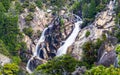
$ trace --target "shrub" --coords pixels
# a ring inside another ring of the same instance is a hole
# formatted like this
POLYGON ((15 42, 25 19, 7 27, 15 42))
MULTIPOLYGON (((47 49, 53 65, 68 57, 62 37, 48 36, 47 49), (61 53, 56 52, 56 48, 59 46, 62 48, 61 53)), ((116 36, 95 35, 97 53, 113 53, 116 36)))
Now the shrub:
POLYGON ((29 9, 28 7, 29 11, 34 12, 35 11, 35 7, 37 7, 33 4, 30 4, 29 9))
POLYGON ((27 28, 25 28, 24 27, 23 32, 30 37, 33 35, 33 31, 31 27, 27 28))
POLYGON ((7 49, 6 48, 6 47, 3 41, 1 39, 0 41, 0 53, 1 53, 8 56, 10 55, 7 49))
POLYGON ((3 66, 2 73, 4 75, 18 75, 19 69, 18 65, 14 64, 16 63, 12 63, 10 64, 6 64, 3 66))
POLYGON ((24 8, 27 8, 29 5, 29 0, 27 0, 23 3, 22 7, 24 8))
POLYGON ((102 66, 98 66, 96 67, 92 67, 92 69, 91 69, 87 71, 86 71, 85 75, 120 75, 120 68, 114 68, 113 66, 107 67, 109 68, 102 66))
POLYGON ((29 22, 33 20, 33 15, 34 14, 30 13, 25 17, 26 24, 30 25, 29 24, 31 23, 29 22))
POLYGON ((0 12, 5 12, 6 10, 1 1, 0 3, 0 12))
POLYGON ((35 2, 38 7, 41 8, 42 8, 43 4, 41 0, 36 0, 36 2, 35 2))
POLYGON ((16 9, 18 13, 22 13, 24 9, 19 1, 16 1, 15 3, 16 9))
POLYGON ((86 36, 87 38, 90 34, 90 31, 86 31, 85 37, 86 36))
POLYGON ((120 67, 120 54, 118 54, 118 63, 120 67))
POLYGON ((100 4, 96 7, 96 11, 99 12, 105 8, 105 5, 101 4, 100 4))
POLYGON ((7 11, 10 7, 10 0, 0 0, 0 3, 1 1, 7 11))
POLYGON ((65 71, 67 74, 68 75, 75 70, 76 66, 78 62, 78 61, 73 58, 72 56, 68 55, 62 55, 64 56, 56 57, 46 63, 41 65, 37 67, 36 72, 40 72, 44 74, 45 73, 48 75, 48 74, 53 75, 62 75, 65 71))
POLYGON ((96 63, 97 59, 97 51, 100 47, 101 43, 102 45, 102 40, 99 39, 98 38, 96 42, 89 41, 83 44, 82 48, 83 50, 83 61, 86 62, 89 66, 87 67, 91 68, 95 61, 96 63))
POLYGON ((20 57, 18 56, 13 56, 12 59, 14 63, 19 65, 21 61, 20 57))
POLYGON ((117 53, 120 53, 120 44, 118 44, 115 49, 117 53))

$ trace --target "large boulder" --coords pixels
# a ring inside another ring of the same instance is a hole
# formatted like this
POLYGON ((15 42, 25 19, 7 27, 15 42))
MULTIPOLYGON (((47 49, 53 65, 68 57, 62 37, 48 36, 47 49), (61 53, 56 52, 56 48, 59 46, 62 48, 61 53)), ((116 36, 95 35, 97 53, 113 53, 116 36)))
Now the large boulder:
POLYGON ((115 51, 113 50, 111 50, 111 51, 103 53, 103 54, 98 62, 98 65, 103 65, 107 67, 111 66, 109 65, 114 65, 114 64, 116 61, 116 56, 117 56, 115 51))

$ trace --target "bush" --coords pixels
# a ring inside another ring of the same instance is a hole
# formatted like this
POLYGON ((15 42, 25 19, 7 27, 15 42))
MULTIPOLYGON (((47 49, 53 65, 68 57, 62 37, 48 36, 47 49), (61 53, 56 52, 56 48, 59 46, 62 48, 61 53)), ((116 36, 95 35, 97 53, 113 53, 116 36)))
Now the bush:
POLYGON ((13 63, 17 64, 18 66, 20 64, 21 60, 19 56, 13 56, 12 59, 13 63))
POLYGON ((118 54, 118 64, 120 68, 120 54, 118 54))
POLYGON ((1 1, 0 3, 0 12, 5 12, 6 10, 1 1))
POLYGON ((22 6, 23 8, 27 8, 29 5, 29 0, 28 0, 24 1, 24 2, 22 6))
POLYGON ((35 11, 35 7, 37 7, 33 4, 30 4, 29 9, 28 7, 29 11, 34 12, 35 11))
POLYGON ((16 1, 15 3, 16 9, 18 13, 22 13, 24 9, 19 1, 16 1))
POLYGON ((78 61, 73 58, 72 56, 68 55, 62 55, 64 56, 56 57, 46 63, 41 65, 37 67, 36 72, 40 72, 44 74, 45 72, 47 75, 51 74, 49 75, 61 75, 66 72, 67 74, 68 75, 74 71, 78 62, 78 61))
POLYGON ((33 35, 33 31, 31 27, 27 28, 25 28, 24 27, 23 32, 30 37, 33 35))
POLYGON ((91 68, 95 61, 96 63, 97 59, 97 51, 100 47, 101 43, 102 45, 102 40, 99 39, 98 38, 96 42, 89 41, 83 44, 82 48, 83 50, 83 62, 86 62, 89 66, 89 68, 91 68))
POLYGON ((91 67, 93 68, 89 70, 87 71, 86 71, 85 75, 120 75, 120 68, 115 68, 112 66, 111 66, 107 68, 103 66, 99 66, 95 67, 91 67))
POLYGON ((38 7, 41 8, 42 8, 43 5, 42 0, 36 0, 36 2, 35 2, 38 7))
POLYGON ((99 12, 105 8, 105 5, 101 4, 100 4, 96 7, 96 11, 99 12))
POLYGON ((120 44, 118 44, 115 49, 117 53, 120 53, 120 44))
POLYGON ((71 7, 70 10, 74 10, 73 11, 76 15, 76 12, 80 9, 81 5, 81 3, 77 1, 75 2, 74 3, 71 7))
POLYGON ((86 31, 85 37, 88 37, 90 35, 90 31, 86 31))
POLYGON ((0 0, 0 3, 1 1, 7 11, 10 7, 10 0, 0 0))
POLYGON ((33 20, 33 15, 34 14, 30 13, 25 17, 26 24, 30 25, 29 24, 31 23, 29 22, 33 20))
POLYGON ((7 49, 6 48, 6 47, 3 41, 1 39, 0 41, 0 53, 5 55, 8 56, 10 55, 7 49))
POLYGON ((2 73, 4 75, 18 75, 19 71, 19 69, 18 65, 14 64, 16 63, 12 63, 10 64, 6 64, 3 66, 2 73))

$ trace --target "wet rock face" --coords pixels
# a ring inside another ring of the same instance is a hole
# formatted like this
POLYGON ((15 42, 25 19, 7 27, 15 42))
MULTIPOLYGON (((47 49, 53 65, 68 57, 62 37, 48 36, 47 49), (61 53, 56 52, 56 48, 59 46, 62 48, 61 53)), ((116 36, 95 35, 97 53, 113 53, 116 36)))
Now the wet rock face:
POLYGON ((99 60, 98 65, 103 65, 107 67, 111 66, 109 65, 114 65, 114 64, 116 60, 116 56, 117 56, 115 51, 113 50, 112 50, 108 52, 100 59, 102 60, 99 60))
POLYGON ((62 39, 62 35, 60 31, 60 23, 59 18, 55 18, 57 19, 53 22, 53 26, 49 27, 48 28, 45 33, 45 36, 44 47, 41 49, 39 54, 42 55, 40 57, 44 59, 47 59, 55 56, 56 53, 58 48, 60 47, 60 42, 62 41, 61 37, 62 39))
POLYGON ((32 66, 29 66, 30 70, 32 71, 39 65, 44 63, 43 60, 40 60, 35 57, 35 58, 32 59, 34 60, 30 61, 30 65, 32 66))

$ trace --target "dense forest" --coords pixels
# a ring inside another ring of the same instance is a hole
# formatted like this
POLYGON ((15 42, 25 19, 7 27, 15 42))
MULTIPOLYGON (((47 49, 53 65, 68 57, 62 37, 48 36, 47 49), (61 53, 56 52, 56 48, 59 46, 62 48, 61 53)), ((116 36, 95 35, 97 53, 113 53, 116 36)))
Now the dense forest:
MULTIPOLYGON (((35 8, 37 7, 42 11, 46 11, 47 9, 51 9, 53 15, 61 16, 60 11, 64 9, 66 13, 67 12, 73 13, 81 17, 83 21, 81 28, 84 28, 92 24, 96 18, 96 15, 101 12, 107 10, 106 6, 108 5, 111 0, 0 0, 0 54, 2 54, 6 56, 11 59, 11 62, 3 65, 0 65, 0 75, 28 75, 30 74, 26 71, 25 66, 27 65, 28 59, 20 53, 25 53, 29 55, 29 50, 25 41, 23 41, 24 35, 28 36, 29 38, 33 40, 34 38, 35 33, 32 27, 31 25, 30 27, 31 22, 34 18, 34 12, 36 11, 35 8), (25 16, 25 21, 26 27, 21 30, 19 26, 20 16, 21 14, 25 13, 26 8, 28 10, 27 13, 28 13, 26 17, 25 16)), ((96 63, 98 56, 98 51, 101 46, 108 38, 107 38, 103 33, 102 38, 98 38, 96 42, 90 41, 86 41, 82 46, 83 52, 83 56, 82 60, 79 60, 73 57, 70 53, 63 55, 59 57, 54 57, 51 59, 47 60, 47 62, 39 65, 36 68, 30 75, 120 75, 120 59, 118 62, 118 66, 111 65, 109 66, 99 65, 96 63), (75 72, 78 71, 77 73, 75 72)), ((120 58, 120 21, 120 0, 115 0, 115 8, 114 6, 115 16, 114 14, 115 21, 114 32, 108 34, 113 37, 117 38, 117 43, 115 46, 115 51, 118 58, 119 60, 120 58)), ((85 35, 86 39, 92 33, 88 31, 87 31, 85 35)), ((37 37, 39 38, 41 33, 43 33, 41 31, 37 31, 37 37)), ((63 26, 64 22, 62 18, 60 24, 63 26)), ((61 32, 63 31, 63 27, 61 27, 61 32)), ((48 26, 47 24, 46 27, 48 26)))

